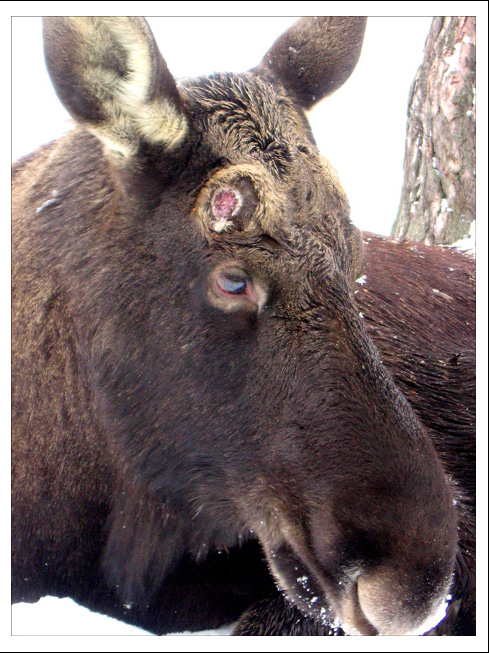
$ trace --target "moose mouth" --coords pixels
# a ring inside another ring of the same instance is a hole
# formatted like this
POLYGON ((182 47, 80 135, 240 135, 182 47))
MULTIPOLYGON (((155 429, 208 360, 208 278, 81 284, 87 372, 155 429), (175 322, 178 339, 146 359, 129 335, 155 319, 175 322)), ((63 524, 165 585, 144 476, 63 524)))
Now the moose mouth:
POLYGON ((267 554, 269 564, 279 586, 284 594, 287 601, 297 607, 302 613, 330 631, 331 635, 339 634, 341 630, 350 635, 379 635, 377 629, 371 625, 361 609, 355 580, 336 581, 337 591, 332 591, 333 581, 327 579, 313 559, 304 560, 302 556, 297 555, 286 543, 277 548, 269 550, 267 554), (334 602, 329 598, 336 594, 334 602))
MULTIPOLYGON (((380 595, 374 600, 382 602, 372 609, 371 597, 376 597, 378 587, 372 575, 362 575, 359 570, 345 570, 338 579, 332 579, 308 553, 298 554, 286 543, 267 551, 269 565, 287 601, 295 606, 304 614, 328 630, 330 635, 340 634, 372 636, 377 635, 426 635, 444 619, 450 597, 441 596, 425 604, 425 609, 421 611, 407 609, 400 600, 395 616, 391 610, 387 623, 383 618, 384 606, 380 595)), ((393 595, 389 597, 389 588, 382 598, 392 604, 393 595)))

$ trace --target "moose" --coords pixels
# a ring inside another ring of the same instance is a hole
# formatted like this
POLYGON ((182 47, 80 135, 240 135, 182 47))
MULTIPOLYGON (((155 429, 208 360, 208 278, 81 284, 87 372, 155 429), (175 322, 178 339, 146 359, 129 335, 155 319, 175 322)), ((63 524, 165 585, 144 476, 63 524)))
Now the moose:
POLYGON ((402 243, 358 231, 350 221, 348 201, 334 169, 319 153, 304 112, 346 82, 360 55, 366 21, 361 17, 305 17, 282 34, 252 71, 174 80, 144 19, 133 17, 51 17, 44 20, 45 59, 55 90, 77 124, 67 135, 17 162, 13 167, 12 418, 12 561, 13 601, 35 602, 44 595, 68 596, 87 607, 159 634, 216 627, 236 622, 235 635, 467 635, 475 633, 474 338, 474 266, 471 258, 450 249, 402 243))

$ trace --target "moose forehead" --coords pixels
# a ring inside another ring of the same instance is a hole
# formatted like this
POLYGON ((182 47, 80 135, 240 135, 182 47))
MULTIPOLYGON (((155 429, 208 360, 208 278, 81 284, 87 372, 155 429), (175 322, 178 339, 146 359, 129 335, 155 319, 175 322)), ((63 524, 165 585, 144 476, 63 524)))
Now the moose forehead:
POLYGON ((308 124, 300 109, 296 110, 291 101, 266 82, 251 73, 238 74, 223 74, 183 81, 182 85, 193 114, 199 121, 208 139, 216 139, 221 152, 233 159, 237 156, 260 157, 269 167, 272 174, 279 179, 286 178, 290 173, 292 161, 297 150, 309 151, 314 141, 308 124))
MULTIPOLYGON (((183 80, 180 84, 180 91, 199 135, 200 142, 209 152, 210 157, 220 162, 217 170, 208 181, 202 195, 215 193, 222 189, 234 189, 245 178, 256 194, 257 209, 254 220, 249 221, 249 227, 270 233, 274 226, 286 227, 291 224, 308 224, 327 228, 328 223, 335 223, 348 218, 349 210, 347 199, 333 168, 319 153, 305 115, 286 95, 252 73, 234 74, 223 73, 203 78, 183 80)), ((240 200, 222 195, 221 227, 226 228, 226 201, 231 214, 240 200)))

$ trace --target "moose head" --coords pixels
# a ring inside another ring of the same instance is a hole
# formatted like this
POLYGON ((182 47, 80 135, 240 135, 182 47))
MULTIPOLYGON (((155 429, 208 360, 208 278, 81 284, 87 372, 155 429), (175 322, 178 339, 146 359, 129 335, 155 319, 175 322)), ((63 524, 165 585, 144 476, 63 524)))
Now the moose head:
MULTIPOLYGON (((19 193, 15 208, 24 224, 19 242, 14 311, 23 339, 20 395, 13 394, 23 454, 17 461, 22 482, 13 498, 22 504, 21 542, 36 528, 36 546, 57 561, 57 577, 76 577, 88 545, 92 565, 103 570, 103 582, 125 603, 147 605, 184 554, 199 562, 210 552, 238 547, 242 541, 257 537, 277 586, 303 613, 325 623, 339 624, 349 634, 423 634, 443 617, 457 550, 457 524, 451 488, 430 438, 390 376, 368 335, 352 293, 364 260, 360 234, 350 221, 348 202, 334 169, 319 153, 304 112, 347 81, 359 58, 365 26, 363 17, 302 18, 278 39, 256 68, 241 74, 220 74, 176 81, 168 70, 145 20, 130 17, 54 17, 44 20, 46 62, 57 94, 78 125, 68 136, 19 165, 16 175, 19 193), (32 488, 49 475, 49 497, 32 488), (72 509, 83 513, 73 538, 72 509), (43 520, 47 501, 57 517, 43 520), (26 412, 26 396, 36 397, 36 405, 26 412)), ((19 553, 21 575, 27 578, 27 554, 19 553)))

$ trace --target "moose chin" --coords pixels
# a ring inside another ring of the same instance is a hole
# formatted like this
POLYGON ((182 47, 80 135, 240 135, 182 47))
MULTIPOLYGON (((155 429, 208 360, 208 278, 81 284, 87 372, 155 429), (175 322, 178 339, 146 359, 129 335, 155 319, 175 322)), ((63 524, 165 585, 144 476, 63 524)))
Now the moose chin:
POLYGON ((360 57, 365 24, 362 17, 306 17, 295 23, 250 71, 174 81, 145 20, 133 17, 51 17, 44 20, 45 59, 55 90, 77 125, 66 136, 16 163, 13 172, 12 414, 13 434, 13 601, 36 601, 44 595, 68 596, 91 609, 159 633, 211 628, 237 621, 235 635, 469 635, 475 633, 474 340, 474 261, 450 249, 415 247, 358 231, 350 221, 348 202, 334 168, 319 153, 304 112, 345 83, 360 57))

